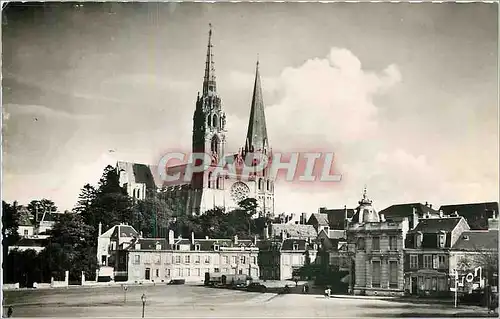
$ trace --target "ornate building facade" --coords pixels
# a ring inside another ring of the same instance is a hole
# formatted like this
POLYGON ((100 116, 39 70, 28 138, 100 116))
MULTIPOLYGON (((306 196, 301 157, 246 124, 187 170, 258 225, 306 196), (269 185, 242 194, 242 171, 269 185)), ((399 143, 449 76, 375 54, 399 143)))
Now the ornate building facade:
POLYGON ((118 162, 117 169, 120 173, 120 182, 133 198, 144 199, 146 192, 163 189, 169 198, 173 200, 176 209, 179 213, 198 214, 216 207, 220 207, 226 210, 236 209, 241 201, 248 198, 254 198, 257 202, 257 212, 261 215, 274 216, 274 181, 269 178, 268 170, 255 169, 252 171, 251 167, 257 167, 258 163, 255 159, 256 154, 270 159, 272 155, 267 133, 263 98, 259 68, 259 62, 257 62, 247 135, 243 147, 237 152, 230 155, 226 153, 226 116, 223 106, 222 99, 217 91, 212 40, 212 29, 209 34, 202 91, 198 93, 193 119, 192 154, 206 154, 212 159, 210 164, 204 163, 205 171, 197 173, 193 167, 200 165, 196 155, 187 163, 166 168, 166 174, 179 176, 176 180, 167 184, 158 176, 158 167, 132 163, 118 162), (249 167, 250 174, 242 176, 238 170, 221 170, 216 169, 221 162, 234 165, 240 169, 244 164, 249 167))
POLYGON ((404 273, 403 260, 404 240, 409 229, 409 225, 407 220, 399 222, 386 221, 384 216, 377 213, 372 205, 372 201, 366 197, 366 188, 353 217, 348 224, 347 233, 347 241, 351 258, 351 292, 357 295, 404 295, 404 273))

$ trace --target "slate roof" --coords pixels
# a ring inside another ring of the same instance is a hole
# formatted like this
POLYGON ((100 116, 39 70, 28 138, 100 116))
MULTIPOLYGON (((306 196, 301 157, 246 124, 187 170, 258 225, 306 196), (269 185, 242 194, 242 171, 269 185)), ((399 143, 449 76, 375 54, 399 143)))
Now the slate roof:
POLYGON ((317 233, 313 225, 301 224, 271 224, 271 232, 273 237, 282 235, 281 234, 283 230, 286 233, 291 237, 298 238, 302 237, 305 238, 316 237, 317 233))
MULTIPOLYGON (((319 214, 326 214, 328 219, 328 221, 330 228, 335 229, 344 229, 345 211, 345 209, 332 209, 320 208, 319 214)), ((348 219, 353 217, 355 213, 355 209, 347 209, 347 215, 348 219)))
POLYGON ((460 221, 462 217, 446 217, 442 218, 437 218, 421 219, 415 228, 409 232, 415 232, 420 231, 423 233, 431 234, 432 233, 439 233, 440 231, 451 232, 457 225, 460 221))
POLYGON ((456 250, 474 251, 479 250, 494 250, 498 251, 498 238, 499 234, 497 230, 483 231, 473 230, 471 231, 464 231, 459 238, 452 248, 456 250))
POLYGON ((293 246, 294 244, 298 244, 298 250, 305 250, 309 248, 312 248, 313 242, 308 243, 307 240, 303 239, 284 239, 286 240, 283 240, 281 251, 282 250, 288 251, 289 250, 293 250, 293 246))
POLYGON ((491 218, 494 211, 497 215, 499 211, 499 202, 484 202, 482 203, 456 204, 452 205, 444 205, 440 207, 440 211, 441 209, 445 215, 451 215, 456 211, 459 215, 464 217, 472 230, 488 230, 488 218, 491 218))
POLYGON ((116 225, 111 237, 114 238, 118 237, 118 233, 120 237, 130 237, 130 238, 139 236, 139 234, 132 226, 126 225, 116 225))
POLYGON ((139 183, 145 184, 147 189, 153 189, 157 187, 157 180, 155 177, 159 178, 159 174, 157 172, 157 166, 152 166, 144 164, 138 163, 126 162, 120 161, 116 163, 118 171, 124 170, 128 177, 129 181, 139 183))
POLYGON ((316 220, 318 224, 318 225, 323 226, 329 226, 328 215, 324 213, 313 213, 309 219, 310 221, 313 216, 316 220))
POLYGON ((421 203, 408 203, 406 204, 399 204, 390 206, 386 208, 379 212, 379 214, 384 214, 386 219, 409 217, 413 217, 413 208, 416 208, 418 215, 422 216, 428 213, 434 215, 439 215, 438 211, 421 203))

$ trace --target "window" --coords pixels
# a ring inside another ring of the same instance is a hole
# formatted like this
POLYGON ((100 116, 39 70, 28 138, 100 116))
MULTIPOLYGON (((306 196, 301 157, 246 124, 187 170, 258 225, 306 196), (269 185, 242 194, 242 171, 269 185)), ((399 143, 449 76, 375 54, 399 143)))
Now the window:
POLYGON ((256 258, 255 256, 250 257, 252 258, 251 261, 252 259, 252 264, 256 264, 257 263, 256 258))
POLYGON ((211 186, 212 172, 209 172, 208 175, 208 188, 211 188, 212 184, 211 186))
POLYGON ((102 255, 101 258, 101 265, 105 265, 104 266, 106 265, 106 261, 107 257, 106 255, 102 255))
POLYGON ((179 256, 175 256, 175 263, 177 264, 181 263, 181 256, 177 255, 179 256))
POLYGON ((444 232, 443 232, 439 234, 439 243, 438 247, 440 248, 444 248, 445 246, 445 244, 446 236, 444 232))
POLYGON ((228 256, 223 256, 222 260, 223 264, 228 264, 229 263, 229 259, 228 256))
POLYGON ((398 265, 397 261, 390 261, 389 264, 389 270, 390 274, 389 283, 389 287, 393 288, 396 287, 397 289, 398 285, 398 265))
POLYGON ((433 269, 437 269, 439 268, 438 255, 433 255, 433 269))
POLYGON ((241 269, 239 269, 238 272, 238 274, 241 274, 239 275, 243 274, 243 270, 241 269))
POLYGON ((161 244, 158 242, 156 242, 156 248, 155 246, 156 250, 161 250, 161 244))
POLYGON ((214 245, 214 249, 215 251, 219 251, 219 245, 214 245))
POLYGON ((186 255, 184 259, 185 259, 185 263, 188 264, 190 263, 190 255, 186 255))
POLYGON ((232 256, 232 263, 235 264, 237 263, 237 257, 236 256, 232 256))
POLYGON ((201 257, 198 255, 196 256, 195 257, 195 264, 200 264, 201 257))
POLYGON ((220 271, 220 269, 218 268, 214 268, 214 273, 219 273, 220 271))
POLYGON ((170 269, 166 268, 168 269, 165 269, 165 277, 170 277, 170 269))
POLYGON ((24 236, 28 236, 29 235, 29 231, 26 229, 23 231, 24 235, 24 236))
POLYGON ((358 238, 357 243, 357 249, 361 251, 364 251, 365 249, 365 239, 363 238, 358 238))
POLYGON ((397 250, 397 237, 395 236, 390 236, 389 239, 389 250, 393 251, 396 250, 397 250))
POLYGON ((241 256, 240 260, 241 264, 245 264, 246 262, 246 257, 245 256, 241 256))
POLYGON ((135 255, 134 258, 134 264, 140 264, 140 255, 135 255))
POLYGON ((410 255, 410 269, 417 269, 418 267, 418 255, 410 255))
POLYGON ((297 244, 293 244, 293 250, 298 250, 299 249, 299 245, 297 244))
POLYGON ((191 270, 192 269, 188 268, 186 270, 186 275, 187 277, 191 276, 191 270))
POLYGON ((156 277, 159 277, 159 269, 156 269, 155 271, 156 277))
POLYGON ((380 238, 378 237, 373 237, 372 240, 372 250, 375 251, 379 251, 380 249, 380 238))
POLYGON ((432 255, 424 255, 423 258, 423 268, 428 268, 428 269, 432 268, 432 255))
POLYGON ((195 270, 195 274, 196 276, 200 276, 201 275, 201 271, 200 268, 196 268, 195 270))
POLYGON ((211 256, 207 255, 205 257, 204 263, 205 261, 205 264, 209 264, 210 262, 210 257, 211 256))
POLYGON ((437 291, 437 279, 438 278, 434 277, 432 279, 432 287, 431 287, 433 291, 437 291))
POLYGON ((200 250, 200 246, 201 245, 197 244, 195 246, 195 251, 199 251, 200 250))
POLYGON ((381 266, 380 261, 373 261, 372 264, 372 286, 375 287, 380 287, 381 275, 381 266))
POLYGON ((444 255, 440 255, 438 256, 439 260, 438 258, 439 263, 439 267, 440 269, 447 268, 446 265, 446 256, 444 255))

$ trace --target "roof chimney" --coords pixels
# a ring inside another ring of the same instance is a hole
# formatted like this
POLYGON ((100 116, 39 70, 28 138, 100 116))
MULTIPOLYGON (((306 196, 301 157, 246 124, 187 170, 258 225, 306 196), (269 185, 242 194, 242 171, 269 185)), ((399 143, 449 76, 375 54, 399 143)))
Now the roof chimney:
POLYGON ((171 229, 170 228, 168 235, 168 243, 169 245, 173 245, 174 244, 174 240, 175 236, 174 231, 171 229))
POLYGON ((238 243, 238 235, 234 235, 234 244, 237 245, 238 243))
POLYGON ((191 244, 194 245, 195 243, 195 236, 194 232, 191 232, 191 244))
POLYGON ((425 205, 427 208, 428 206, 428 202, 426 200, 425 205))
POLYGON ((432 208, 432 204, 429 204, 429 207, 432 208))

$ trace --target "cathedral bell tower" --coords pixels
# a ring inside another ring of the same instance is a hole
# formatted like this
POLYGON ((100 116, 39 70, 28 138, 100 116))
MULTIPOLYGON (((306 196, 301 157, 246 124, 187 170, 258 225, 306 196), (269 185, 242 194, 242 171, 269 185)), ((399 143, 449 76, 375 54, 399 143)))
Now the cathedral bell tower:
MULTIPOLYGON (((203 85, 201 97, 198 92, 193 120, 192 153, 204 153, 210 155, 213 162, 218 162, 224 155, 224 151, 226 140, 225 132, 226 116, 222 108, 221 100, 217 93, 216 84, 215 69, 213 57, 212 32, 212 27, 210 23, 203 85)), ((195 190, 203 188, 203 174, 193 176, 192 186, 195 190)))

